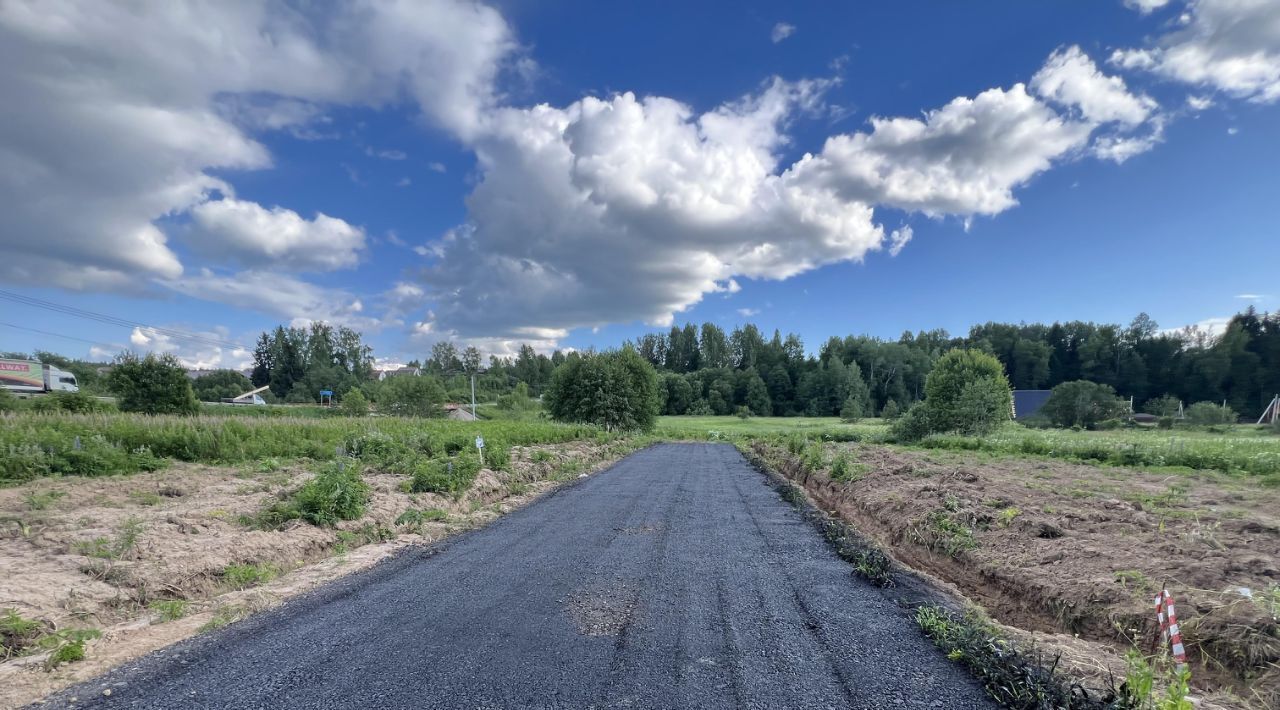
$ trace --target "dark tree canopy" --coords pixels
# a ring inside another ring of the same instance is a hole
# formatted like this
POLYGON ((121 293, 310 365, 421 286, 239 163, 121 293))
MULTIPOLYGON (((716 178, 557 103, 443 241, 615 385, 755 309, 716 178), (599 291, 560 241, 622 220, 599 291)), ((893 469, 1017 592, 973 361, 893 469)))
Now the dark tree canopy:
POLYGON ((184 367, 172 354, 157 355, 153 353, 141 358, 131 354, 124 354, 119 357, 109 376, 109 386, 116 395, 118 408, 123 411, 151 414, 194 414, 200 409, 184 367))
POLYGON ((660 402, 658 377, 653 367, 630 346, 620 350, 598 354, 572 355, 554 372, 544 397, 545 408, 556 420, 597 424, 611 430, 649 430, 655 424, 660 402))

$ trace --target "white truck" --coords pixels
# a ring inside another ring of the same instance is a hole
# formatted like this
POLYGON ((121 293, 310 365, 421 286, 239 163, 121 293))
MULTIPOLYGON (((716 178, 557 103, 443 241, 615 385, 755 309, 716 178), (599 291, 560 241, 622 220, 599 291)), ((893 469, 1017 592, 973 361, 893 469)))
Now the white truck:
POLYGON ((59 391, 78 392, 79 388, 74 374, 60 369, 52 365, 35 361, 0 359, 0 387, 16 394, 27 395, 59 391))

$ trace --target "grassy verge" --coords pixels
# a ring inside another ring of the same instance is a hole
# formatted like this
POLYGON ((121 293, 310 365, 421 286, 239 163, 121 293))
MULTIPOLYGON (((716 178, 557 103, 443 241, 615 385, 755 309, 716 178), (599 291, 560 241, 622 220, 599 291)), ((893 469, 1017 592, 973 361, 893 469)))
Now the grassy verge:
POLYGON ((94 476, 155 470, 165 465, 165 460, 223 464, 278 459, 334 460, 348 455, 374 459, 370 462, 405 473, 421 461, 475 453, 475 436, 484 436, 486 462, 499 467, 510 447, 584 440, 606 443, 616 437, 591 426, 565 425, 542 421, 469 422, 393 418, 341 419, 213 417, 151 417, 121 414, 48 414, 20 413, 0 416, 0 485, 20 483, 45 476, 73 475, 94 476))

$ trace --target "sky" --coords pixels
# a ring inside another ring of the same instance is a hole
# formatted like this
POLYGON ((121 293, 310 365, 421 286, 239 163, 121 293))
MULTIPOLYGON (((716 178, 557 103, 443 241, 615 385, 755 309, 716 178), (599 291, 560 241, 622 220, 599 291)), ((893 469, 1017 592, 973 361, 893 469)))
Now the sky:
POLYGON ((384 363, 422 359, 440 339, 506 356, 526 341, 541 350, 614 346, 643 333, 693 321, 795 332, 814 350, 830 335, 861 333, 887 338, 937 327, 962 335, 974 323, 1073 320, 1124 323, 1144 311, 1168 329, 1194 324, 1217 329, 1239 309, 1280 309, 1276 207, 1280 173, 1280 3, 1270 0, 1150 0, 842 3, 397 0, 352 2, 106 3, 89 0, 2 0, 0 21, 0 349, 107 359, 122 350, 172 352, 194 368, 244 367, 261 330, 322 320, 359 329, 384 363))

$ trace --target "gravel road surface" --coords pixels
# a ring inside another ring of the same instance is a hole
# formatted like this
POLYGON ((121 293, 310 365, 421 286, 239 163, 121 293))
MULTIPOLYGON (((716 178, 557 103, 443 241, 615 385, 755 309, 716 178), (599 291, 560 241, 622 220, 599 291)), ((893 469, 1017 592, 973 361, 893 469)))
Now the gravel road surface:
POLYGON ((492 708, 502 707, 609 708, 993 708, 971 676, 942 656, 903 612, 860 579, 730 445, 668 443, 636 453, 610 469, 427 553, 418 550, 225 630, 181 643, 55 697, 53 705, 123 708, 492 708))

